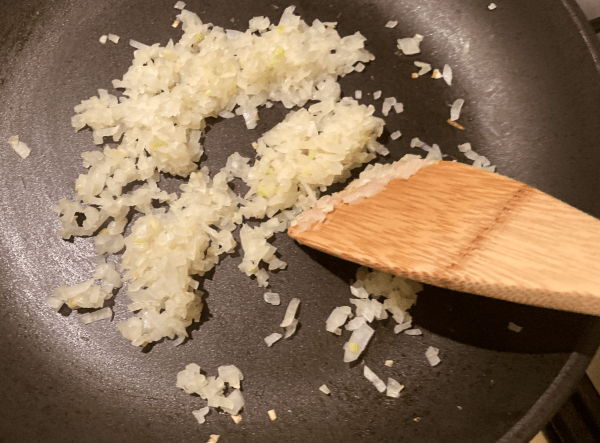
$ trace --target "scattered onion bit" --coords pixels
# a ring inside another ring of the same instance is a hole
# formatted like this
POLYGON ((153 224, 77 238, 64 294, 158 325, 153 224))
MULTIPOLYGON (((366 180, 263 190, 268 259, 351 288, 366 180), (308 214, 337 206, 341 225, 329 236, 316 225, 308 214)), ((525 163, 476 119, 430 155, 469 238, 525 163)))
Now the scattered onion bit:
POLYGON ((391 367, 393 366, 393 360, 386 360, 385 363, 386 366, 391 367))
POLYGON ((458 129, 463 130, 465 130, 465 127, 458 123, 449 119, 446 121, 451 125, 458 129))
POLYGON ((269 418, 273 421, 277 419, 277 417, 276 413, 274 409, 268 411, 269 418))
POLYGON ((220 435, 216 434, 211 434, 209 439, 207 443, 217 443, 220 437, 220 435))
POLYGON ((437 79, 443 78, 442 77, 442 75, 439 69, 434 69, 432 74, 432 78, 437 79))
POLYGON ((318 389, 322 392, 327 395, 330 395, 331 393, 330 389, 324 384, 318 389))
POLYGON ((420 76, 416 73, 412 73, 411 76, 414 80, 415 79, 419 77, 420 76))
POLYGON ((101 44, 105 44, 107 42, 108 36, 106 35, 102 35, 99 39, 99 40, 101 44))
POLYGON ((171 26, 174 28, 177 28, 179 26, 180 22, 177 20, 175 20, 172 24, 171 26))
POLYGON ((488 9, 491 10, 492 10, 496 9, 497 5, 495 3, 491 3, 488 5, 488 9))
POLYGON ((238 414, 239 415, 232 415, 231 417, 236 424, 237 424, 242 420, 242 416, 238 414))
POLYGON ((419 422, 420 421, 420 417, 416 417, 412 420, 415 422, 419 422))
POLYGON ((524 328, 512 322, 509 322, 508 325, 508 329, 514 332, 520 333, 519 332, 524 328))

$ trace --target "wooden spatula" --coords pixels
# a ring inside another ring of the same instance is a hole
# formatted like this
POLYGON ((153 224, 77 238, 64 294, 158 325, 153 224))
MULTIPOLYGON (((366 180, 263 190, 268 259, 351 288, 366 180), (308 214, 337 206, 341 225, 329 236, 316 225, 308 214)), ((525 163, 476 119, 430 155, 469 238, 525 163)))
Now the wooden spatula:
POLYGON ((293 225, 288 234, 301 243, 347 260, 433 285, 520 303, 589 314, 600 315, 600 221, 538 190, 506 177, 454 162, 440 162, 420 169, 412 178, 391 180, 383 191, 356 204, 338 204, 322 223, 316 223, 304 231, 293 225))

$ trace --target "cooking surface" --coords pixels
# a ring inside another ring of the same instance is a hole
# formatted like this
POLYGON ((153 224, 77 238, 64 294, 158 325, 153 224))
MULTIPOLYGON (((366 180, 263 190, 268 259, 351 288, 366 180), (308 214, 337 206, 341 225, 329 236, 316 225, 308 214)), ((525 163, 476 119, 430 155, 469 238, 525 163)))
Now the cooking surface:
MULTIPOLYGON (((75 177, 82 172, 79 154, 94 147, 88 129, 75 134, 69 123, 73 107, 122 76, 133 58, 129 38, 148 43, 176 40, 182 31, 169 27, 176 13, 171 2, 103 2, 4 2, 0 5, 9 13, 0 18, 5 35, 0 52, 0 140, 17 133, 33 149, 30 157, 22 161, 4 144, 0 180, 0 308, 4 315, 0 328, 0 438, 7 442, 206 441, 210 433, 221 434, 222 441, 374 441, 498 441, 533 405, 568 362, 575 373, 585 362, 571 351, 590 354, 589 348, 576 345, 591 320, 585 316, 543 310, 427 287, 412 312, 423 337, 394 336, 391 324, 381 322, 363 360, 382 378, 392 376, 407 386, 400 399, 386 399, 362 378, 362 367, 342 363, 342 338, 324 332, 324 321, 334 307, 347 303, 354 266, 298 246, 283 234, 274 241, 290 269, 271 276, 271 287, 282 295, 284 307, 293 296, 302 299, 298 336, 267 349, 261 339, 276 330, 285 310, 267 305, 262 299, 263 290, 236 269, 241 256, 227 257, 205 283, 207 308, 190 341, 175 349, 168 341, 142 351, 123 340, 113 324, 128 317, 124 291, 115 297, 115 321, 82 325, 76 312, 61 317, 43 303, 54 287, 87 279, 95 265, 91 238, 65 242, 54 235, 60 224, 50 206, 63 197, 72 197, 75 177), (240 425, 212 411, 205 425, 198 425, 190 413, 205 403, 175 388, 176 373, 193 361, 213 375, 220 364, 235 364, 243 371, 246 406, 240 425), (423 356, 428 345, 440 348, 441 365, 431 369, 423 356), (119 44, 99 45, 98 37, 109 32, 122 36, 119 44), (518 334, 506 329, 511 321, 525 328, 518 334), (327 398, 317 390, 325 382, 333 391, 327 398), (272 423, 265 412, 275 408, 279 418, 272 423), (387 358, 396 361, 393 368, 382 366, 387 358)), ((598 159, 600 84, 595 65, 564 7, 540 8, 510 0, 491 12, 479 1, 464 0, 459 7, 443 1, 314 4, 296 1, 302 19, 338 20, 341 36, 361 30, 378 59, 360 75, 350 75, 341 81, 344 93, 383 91, 405 103, 405 114, 388 120, 390 132, 400 127, 404 137, 389 144, 394 159, 410 151, 409 140, 416 135, 458 158, 457 144, 467 141, 499 167, 499 171, 549 193, 593 215, 600 216, 598 159), (410 80, 413 64, 393 54, 396 39, 418 32, 426 36, 417 60, 454 66, 455 85, 410 80), (466 98, 464 134, 445 124, 448 106, 455 98, 466 98), (401 22, 393 31, 382 26, 390 19, 401 22), (464 55, 465 42, 470 41, 470 52, 464 55), (560 52, 562 59, 543 54, 560 52), (560 37, 553 30, 566 30, 560 37)), ((250 143, 285 116, 285 109, 261 110, 258 129, 247 132, 240 118, 212 123, 206 137, 207 165, 215 172, 232 152, 251 155, 250 143)), ((218 25, 244 30, 250 17, 263 14, 276 21, 287 3, 271 1, 212 5, 188 1, 187 9, 218 25)))

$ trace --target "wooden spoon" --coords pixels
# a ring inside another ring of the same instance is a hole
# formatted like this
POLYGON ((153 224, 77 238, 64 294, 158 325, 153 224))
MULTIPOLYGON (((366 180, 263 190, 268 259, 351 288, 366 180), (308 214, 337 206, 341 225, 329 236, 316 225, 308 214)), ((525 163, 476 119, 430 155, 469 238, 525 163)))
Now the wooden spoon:
POLYGON ((588 314, 600 315, 600 221, 534 188, 503 176, 454 162, 440 162, 422 168, 409 179, 396 178, 389 182, 383 191, 356 204, 337 204, 322 223, 315 223, 304 232, 297 225, 289 228, 289 235, 301 243, 347 260, 429 284, 520 303, 588 314))

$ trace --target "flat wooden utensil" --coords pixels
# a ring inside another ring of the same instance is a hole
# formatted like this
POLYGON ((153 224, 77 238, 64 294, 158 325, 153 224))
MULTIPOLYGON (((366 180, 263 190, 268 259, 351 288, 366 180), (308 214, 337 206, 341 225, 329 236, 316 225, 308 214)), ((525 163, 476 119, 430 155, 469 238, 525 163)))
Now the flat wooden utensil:
POLYGON ((350 261, 433 285, 520 303, 600 316, 600 221, 532 187, 500 175, 454 162, 440 162, 422 168, 408 180, 397 178, 390 181, 383 191, 356 204, 337 204, 323 222, 315 222, 307 231, 293 225, 287 233, 298 242, 350 261))

